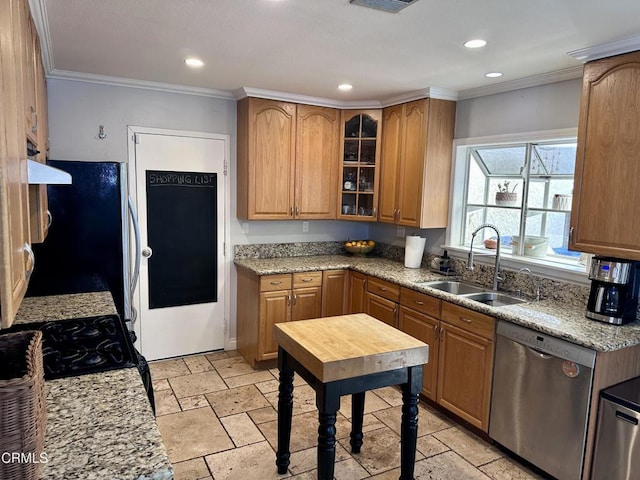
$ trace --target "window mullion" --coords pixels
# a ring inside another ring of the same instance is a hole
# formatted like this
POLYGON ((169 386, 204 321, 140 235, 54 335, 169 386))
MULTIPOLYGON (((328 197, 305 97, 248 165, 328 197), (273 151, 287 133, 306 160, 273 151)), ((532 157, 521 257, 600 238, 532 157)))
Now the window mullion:
POLYGON ((517 255, 524 255, 525 242, 526 222, 528 207, 529 173, 530 175, 532 144, 527 142, 525 150, 525 164, 522 169, 523 177, 523 198, 520 219, 520 226, 519 230, 520 234, 520 240, 518 243, 518 248, 517 255))

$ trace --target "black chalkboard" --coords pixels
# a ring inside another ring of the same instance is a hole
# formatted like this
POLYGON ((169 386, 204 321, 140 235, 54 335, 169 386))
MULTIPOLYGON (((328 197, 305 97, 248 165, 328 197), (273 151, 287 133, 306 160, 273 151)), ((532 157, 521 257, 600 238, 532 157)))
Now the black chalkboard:
POLYGON ((148 261, 149 289, 149 309, 193 304, 217 302, 217 173, 208 173, 146 170, 147 219, 147 230, 148 244, 153 252, 148 261))

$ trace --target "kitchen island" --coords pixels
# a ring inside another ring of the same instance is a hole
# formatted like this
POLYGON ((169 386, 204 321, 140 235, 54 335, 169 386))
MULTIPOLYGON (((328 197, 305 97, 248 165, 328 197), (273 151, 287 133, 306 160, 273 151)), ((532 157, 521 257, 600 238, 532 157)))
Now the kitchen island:
MULTIPOLYGON (((41 480, 84 480, 88 479, 113 480, 168 480, 173 478, 173 471, 137 368, 123 368, 116 370, 46 381, 47 422, 44 451, 48 462, 41 464, 40 475, 41 480)), ((91 316, 114 314, 116 311, 109 292, 95 292, 91 293, 25 298, 16 318, 16 322, 26 324, 38 321, 70 319, 91 316)))

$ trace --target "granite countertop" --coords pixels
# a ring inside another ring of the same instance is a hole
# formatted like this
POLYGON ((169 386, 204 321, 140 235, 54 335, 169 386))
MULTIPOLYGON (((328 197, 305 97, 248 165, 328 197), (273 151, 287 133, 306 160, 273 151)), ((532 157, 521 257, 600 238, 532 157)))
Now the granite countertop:
MULTIPOLYGON (((45 385, 46 390, 47 422, 44 452, 47 456, 47 463, 41 464, 40 475, 41 480, 168 480, 173 478, 173 471, 145 391, 139 372, 135 367, 47 381, 45 385)), ((21 323, 51 320, 61 320, 111 314, 115 314, 116 310, 109 292, 95 292, 91 293, 24 298, 15 320, 21 323)))
POLYGON ((444 277, 427 269, 413 269, 405 268, 403 263, 383 258, 363 257, 352 257, 336 255, 320 255, 318 256, 253 259, 239 259, 234 262, 237 266, 245 268, 260 275, 334 269, 350 269, 387 280, 400 285, 492 316, 496 318, 517 324, 602 352, 612 351, 640 344, 640 321, 633 322, 620 326, 611 325, 587 319, 584 314, 585 306, 576 306, 569 303, 552 300, 530 301, 521 304, 498 307, 493 307, 452 294, 415 283, 419 282, 440 280, 444 277))

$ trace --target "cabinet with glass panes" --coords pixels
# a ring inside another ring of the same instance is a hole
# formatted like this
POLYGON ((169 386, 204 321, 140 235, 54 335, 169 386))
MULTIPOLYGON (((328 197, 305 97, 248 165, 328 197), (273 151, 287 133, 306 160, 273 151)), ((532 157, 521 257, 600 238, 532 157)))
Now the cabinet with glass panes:
POLYGON ((377 218, 378 192, 380 161, 381 110, 342 110, 341 158, 341 172, 338 199, 337 219, 373 221, 377 218))
MULTIPOLYGON (((576 141, 497 146, 475 147, 469 149, 468 169, 468 183, 464 235, 464 243, 469 245, 471 232, 481 224, 488 223, 495 224, 502 234, 502 243, 505 248, 511 246, 514 254, 539 257, 553 256, 576 257, 581 253, 569 251, 568 246, 576 141), (521 246, 518 240, 524 232, 525 241, 521 246)), ((488 229, 486 236, 493 235, 488 229)))

